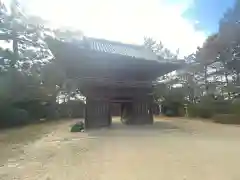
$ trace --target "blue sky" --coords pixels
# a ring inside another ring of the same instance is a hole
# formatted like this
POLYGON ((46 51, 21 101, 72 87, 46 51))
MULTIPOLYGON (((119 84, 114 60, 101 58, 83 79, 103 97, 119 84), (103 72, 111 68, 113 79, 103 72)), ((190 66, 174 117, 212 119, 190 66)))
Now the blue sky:
POLYGON ((199 22, 198 27, 204 31, 208 33, 212 33, 217 31, 218 29, 218 23, 220 19, 226 11, 227 9, 232 7, 234 4, 235 0, 195 0, 192 6, 189 7, 183 14, 183 16, 190 20, 199 22))
MULTIPOLYGON (((171 50, 175 51, 179 48, 182 57, 195 51, 197 46, 201 46, 208 35, 217 31, 219 20, 227 9, 232 6, 235 0, 100 0, 27 0, 19 0, 29 14, 37 15, 50 22, 52 26, 69 28, 81 30, 85 35, 94 37, 134 44, 142 44, 144 35, 160 41, 171 50)), ((12 0, 1 0, 9 3, 12 0)))

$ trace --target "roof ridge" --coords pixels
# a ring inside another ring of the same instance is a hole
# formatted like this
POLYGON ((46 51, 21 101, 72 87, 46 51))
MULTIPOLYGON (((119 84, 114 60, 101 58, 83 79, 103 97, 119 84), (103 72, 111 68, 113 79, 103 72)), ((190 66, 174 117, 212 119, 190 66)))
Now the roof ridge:
POLYGON ((131 44, 125 43, 118 41, 114 41, 105 39, 97 38, 89 37, 85 37, 87 42, 88 40, 93 41, 99 42, 99 41, 111 44, 113 44, 125 46, 136 48, 143 48, 145 49, 143 45, 131 44))

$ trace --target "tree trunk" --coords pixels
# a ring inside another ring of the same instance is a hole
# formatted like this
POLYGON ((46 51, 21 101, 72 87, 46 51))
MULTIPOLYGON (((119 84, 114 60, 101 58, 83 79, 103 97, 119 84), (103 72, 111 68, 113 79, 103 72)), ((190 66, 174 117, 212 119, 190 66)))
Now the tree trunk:
POLYGON ((237 86, 240 85, 240 72, 237 72, 237 83, 236 81, 237 86))
MULTIPOLYGON (((228 75, 226 72, 224 74, 227 85, 227 88, 229 84, 228 75)), ((228 96, 229 100, 231 98, 231 94, 228 89, 228 96)))
POLYGON ((194 92, 194 88, 193 88, 189 86, 188 88, 189 92, 189 98, 190 102, 194 103, 192 102, 194 102, 194 97, 195 93, 194 92))
POLYGON ((207 96, 208 94, 208 87, 207 74, 207 65, 204 65, 204 75, 205 89, 207 96))
POLYGON ((13 40, 13 50, 14 56, 10 63, 11 63, 11 67, 15 67, 17 60, 19 60, 19 54, 18 43, 17 34, 15 30, 12 32, 13 40))
POLYGON ((57 91, 53 93, 49 100, 50 105, 48 109, 48 118, 50 119, 54 119, 58 118, 57 109, 57 101, 56 103, 58 93, 57 91))

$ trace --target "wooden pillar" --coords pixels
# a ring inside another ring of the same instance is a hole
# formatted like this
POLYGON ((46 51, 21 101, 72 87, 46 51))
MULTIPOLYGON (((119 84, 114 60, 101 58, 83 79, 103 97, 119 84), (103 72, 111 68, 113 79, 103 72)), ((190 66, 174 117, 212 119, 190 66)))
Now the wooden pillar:
POLYGON ((152 124, 153 122, 153 117, 151 103, 146 101, 138 101, 133 103, 133 115, 132 122, 130 123, 135 124, 152 124))
POLYGON ((102 127, 106 127, 111 125, 111 119, 110 108, 110 104, 108 101, 104 100, 99 100, 87 98, 86 102, 85 117, 85 125, 86 129, 102 127))
POLYGON ((123 106, 121 118, 122 122, 126 124, 152 124, 153 122, 153 118, 152 105, 151 101, 147 100, 140 99, 124 105, 123 106))

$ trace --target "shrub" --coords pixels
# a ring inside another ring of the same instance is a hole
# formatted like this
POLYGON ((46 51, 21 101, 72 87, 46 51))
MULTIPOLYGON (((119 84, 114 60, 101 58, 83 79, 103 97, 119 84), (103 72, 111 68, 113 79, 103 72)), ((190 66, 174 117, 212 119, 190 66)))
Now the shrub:
POLYGON ((175 116, 175 114, 173 110, 171 109, 167 109, 165 113, 165 115, 171 117, 175 116))
POLYGON ((239 116, 238 116, 234 114, 215 114, 213 118, 214 122, 225 124, 240 124, 240 120, 239 116))
POLYGON ((192 104, 188 106, 188 116, 191 117, 197 117, 206 118, 210 118, 214 115, 214 111, 213 108, 209 107, 210 106, 206 106, 203 104, 192 104))
POLYGON ((19 109, 23 109, 27 111, 29 113, 29 117, 33 120, 34 120, 38 121, 39 119, 46 118, 46 109, 44 105, 43 106, 42 101, 38 100, 29 100, 27 101, 22 101, 12 104, 12 107, 19 109))
POLYGON ((231 106, 232 113, 239 117, 240 117, 240 102, 238 101, 234 101, 231 106))
POLYGON ((201 102, 196 104, 192 104, 188 105, 188 116, 191 117, 196 117, 207 118, 211 118, 214 114, 214 106, 212 102, 210 101, 203 101, 201 102))
POLYGON ((234 101, 218 99, 216 100, 208 96, 206 96, 201 99, 200 103, 188 105, 188 113, 189 117, 191 117, 212 118, 215 122, 227 124, 239 124, 240 122, 240 101, 234 100, 234 101))
POLYGON ((240 124, 240 102, 234 100, 232 103, 226 102, 224 107, 225 109, 224 111, 224 108, 221 112, 217 112, 214 116, 213 118, 214 122, 225 124, 240 124), (228 113, 223 113, 226 112, 228 113))
POLYGON ((212 105, 214 110, 214 113, 219 114, 231 114, 232 112, 232 102, 229 100, 218 100, 214 101, 212 105))
POLYGON ((25 110, 16 108, 8 107, 2 107, 0 110, 0 126, 3 127, 9 127, 23 125, 29 123, 30 119, 28 112, 25 110))
POLYGON ((186 113, 182 111, 184 111, 184 106, 182 102, 173 101, 169 100, 166 100, 162 102, 162 110, 163 114, 165 114, 167 116, 184 116, 182 115, 186 113))
POLYGON ((198 112, 196 111, 198 111, 197 106, 196 104, 189 104, 187 107, 187 112, 189 117, 197 117, 198 116, 198 112))
POLYGON ((206 106, 205 107, 202 103, 200 106, 199 104, 198 111, 198 116, 202 118, 210 118, 214 115, 214 111, 213 108, 206 106))

